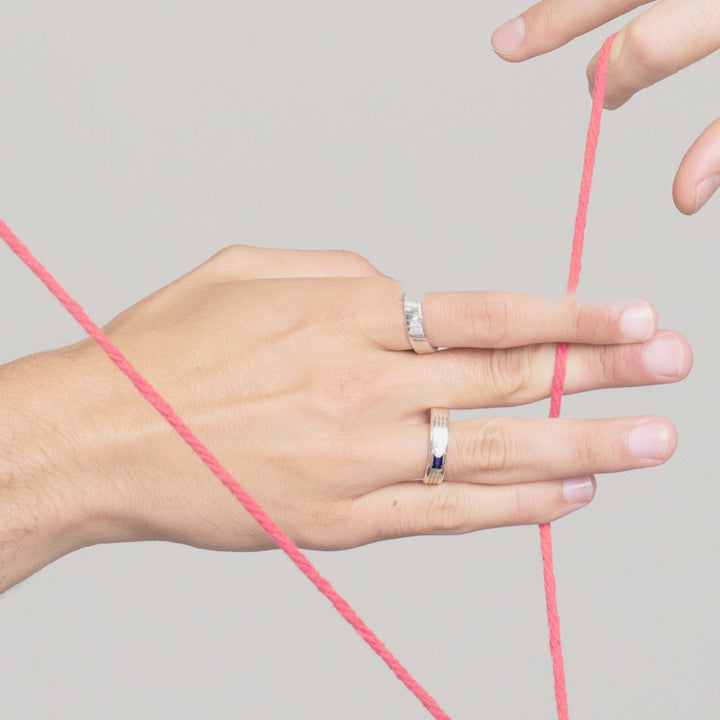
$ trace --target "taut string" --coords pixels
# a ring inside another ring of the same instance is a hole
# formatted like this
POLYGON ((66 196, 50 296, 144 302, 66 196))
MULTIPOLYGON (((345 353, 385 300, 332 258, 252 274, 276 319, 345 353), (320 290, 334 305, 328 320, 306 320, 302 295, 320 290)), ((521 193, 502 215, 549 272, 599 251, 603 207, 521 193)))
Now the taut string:
MULTIPOLYGON (((612 34, 603 44, 599 57, 593 90, 593 98, 590 121, 587 135, 583 170, 575 225, 567 292, 574 295, 579 281, 589 201, 604 101, 607 72, 611 46, 616 34, 612 34)), ((549 630, 549 640, 553 669, 558 720, 568 720, 568 706, 556 595, 556 588, 553 563, 551 524, 541 524, 540 529, 540 539, 549 630)), ((560 343, 557 349, 554 378, 552 386, 550 418, 557 418, 560 412, 566 373, 568 343, 560 343)))

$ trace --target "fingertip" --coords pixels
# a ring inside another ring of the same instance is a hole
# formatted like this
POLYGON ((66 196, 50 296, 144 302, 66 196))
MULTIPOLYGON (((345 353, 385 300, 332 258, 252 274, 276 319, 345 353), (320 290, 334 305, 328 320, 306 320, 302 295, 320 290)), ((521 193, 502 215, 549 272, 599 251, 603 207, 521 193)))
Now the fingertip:
POLYGON ((685 193, 681 187, 678 187, 677 177, 676 175, 676 180, 673 186, 672 196, 673 198, 673 202, 677 210, 682 214, 686 216, 691 216, 695 214, 695 210, 692 202, 688 201, 687 197, 687 193, 685 193))
POLYGON ((673 337, 679 348, 681 357, 680 366, 676 379, 677 381, 685 379, 689 374, 692 369, 694 361, 694 357, 693 352, 688 340, 682 335, 676 332, 667 330, 659 331, 659 332, 673 337))
POLYGON ((689 374, 693 360, 692 351, 687 340, 681 334, 668 330, 658 330, 652 338, 643 346, 642 353, 644 364, 652 373, 656 381, 666 383, 677 382, 683 379, 689 374))
POLYGON ((680 367, 680 371, 677 378, 679 380, 684 380, 689 375, 695 361, 692 349, 687 339, 678 333, 673 333, 682 350, 682 363, 680 367))
POLYGON ((678 435, 674 424, 668 419, 662 416, 648 416, 637 419, 626 436, 627 449, 640 461, 640 467, 655 466, 665 463, 675 452, 678 442, 678 435))
POLYGON ((692 369, 694 365, 694 354, 691 346, 688 340, 682 336, 680 336, 681 340, 685 347, 686 358, 686 363, 687 367, 683 378, 688 376, 692 369))
POLYGON ((491 35, 491 44, 494 50, 502 59, 513 62, 517 62, 520 59, 513 56, 521 47, 525 39, 526 33, 526 24, 524 16, 520 15, 497 28, 491 35))
POLYGON ((657 330, 657 325, 658 319, 657 312, 653 305, 647 300, 643 298, 639 298, 623 310, 619 321, 620 329, 624 339, 630 342, 644 342, 653 337, 657 330))
POLYGON ((694 208, 693 212, 696 213, 703 207, 720 187, 720 174, 716 174, 705 178, 696 185, 695 192, 694 208))
POLYGON ((675 176, 672 191, 674 204, 680 212, 688 216, 697 213, 710 199, 720 187, 720 118, 705 129, 698 137, 684 155, 675 176))
POLYGON ((638 297, 637 302, 646 304, 650 311, 652 318, 651 326, 651 330, 647 338, 648 339, 652 337, 656 333, 658 329, 658 312, 656 308, 652 302, 648 299, 644 297, 638 297))
POLYGON ((569 478, 562 481, 562 495, 565 506, 563 514, 577 510, 587 505, 593 500, 596 493, 596 481, 593 475, 569 478))
POLYGON ((674 424, 668 418, 659 418, 666 423, 668 434, 668 446, 666 459, 669 459, 675 452, 677 448, 679 439, 677 429, 674 424))
POLYGON ((676 173, 673 183, 672 192, 673 201, 677 209, 683 214, 687 216, 691 216, 695 213, 695 209, 692 176, 689 170, 689 165, 686 161, 689 151, 687 152, 676 173))

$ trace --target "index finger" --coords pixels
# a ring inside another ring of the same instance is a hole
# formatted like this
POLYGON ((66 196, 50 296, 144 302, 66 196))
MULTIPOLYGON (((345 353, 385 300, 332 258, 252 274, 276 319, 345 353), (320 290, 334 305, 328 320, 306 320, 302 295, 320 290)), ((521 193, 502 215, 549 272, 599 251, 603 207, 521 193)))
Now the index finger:
MULTIPOLYGON (((647 341, 657 331, 657 315, 652 305, 643 298, 629 304, 609 303, 594 305, 581 304, 571 295, 558 300, 550 300, 534 295, 487 291, 470 292, 430 292, 423 297, 421 304, 424 331, 428 341, 435 347, 456 348, 507 348, 533 344, 561 342, 601 345, 647 341)), ((377 345, 390 350, 411 350, 401 295, 393 286, 393 293, 378 292, 378 281, 363 281, 368 290, 361 302, 356 290, 354 304, 361 315, 358 319, 367 337, 377 345)))
POLYGON ((497 54, 507 61, 519 62, 556 49, 573 39, 603 25, 611 20, 647 3, 652 0, 542 0, 519 16, 509 21, 495 30, 490 41, 497 54))
MULTIPOLYGON (((608 109, 616 109, 625 103, 637 92, 697 62, 720 48, 720 6, 716 0, 663 0, 633 20, 616 35, 611 52, 604 106, 608 109)), ((591 89, 599 57, 599 53, 588 63, 587 74, 591 89)))
POLYGON ((588 344, 611 344, 647 341, 657 330, 657 316, 651 304, 644 300, 625 305, 618 304, 588 305, 582 304, 570 295, 558 300, 548 300, 539 296, 496 292, 438 292, 425 295, 422 304, 425 333, 430 343, 436 347, 461 347, 506 348, 550 342, 562 342, 588 344))

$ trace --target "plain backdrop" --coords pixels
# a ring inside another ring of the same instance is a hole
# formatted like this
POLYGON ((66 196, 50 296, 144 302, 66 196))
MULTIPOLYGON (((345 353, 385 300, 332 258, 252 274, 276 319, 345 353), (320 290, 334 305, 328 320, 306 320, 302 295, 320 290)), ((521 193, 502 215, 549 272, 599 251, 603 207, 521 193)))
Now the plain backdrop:
MULTIPOLYGON (((564 291, 589 110, 585 65, 620 20, 546 56, 515 66, 497 59, 488 42, 493 28, 526 8, 522 2, 384 0, 295 2, 0 0, 0 215, 100 323, 234 242, 286 248, 348 248, 364 254, 381 270, 423 290, 499 289, 558 297, 564 291)), ((659 310, 661 326, 681 330, 693 345, 696 367, 680 385, 598 392, 567 398, 562 413, 569 418, 661 413, 675 421, 681 441, 673 459, 664 467, 600 477, 592 505, 554 524, 555 561, 571 717, 586 720, 716 718, 720 711, 717 420, 720 293, 717 286, 719 197, 696 217, 682 217, 670 200, 673 175, 688 145, 720 112, 717 92, 720 56, 714 56, 641 93, 624 108, 604 115, 579 296, 585 301, 651 299, 659 310)), ((5 594, 0 601, 0 705, 3 718, 324 718, 421 720, 429 715, 280 552, 233 554, 148 542, 93 547, 66 556, 5 594)), ((525 526, 456 537, 411 538, 338 553, 310 553, 312 559, 455 720, 555 717, 537 526, 525 526)), ((82 331, 4 246, 0 264, 2 361, 76 341, 82 331)), ((544 417, 547 401, 506 413, 544 417)))

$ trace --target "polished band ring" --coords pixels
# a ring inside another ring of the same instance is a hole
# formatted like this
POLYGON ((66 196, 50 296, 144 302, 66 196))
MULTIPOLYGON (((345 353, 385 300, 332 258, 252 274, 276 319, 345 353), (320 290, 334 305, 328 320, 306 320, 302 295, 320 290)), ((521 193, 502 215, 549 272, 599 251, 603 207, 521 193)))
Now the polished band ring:
POLYGON ((449 437, 449 410, 445 408, 430 408, 430 429, 429 448, 424 479, 424 483, 437 485, 443 482, 445 475, 446 459, 449 437))
POLYGON ((421 301, 409 300, 403 293, 404 312, 406 327, 411 346, 414 351, 421 354, 434 352, 438 349, 433 347, 426 338, 423 325, 421 301))

